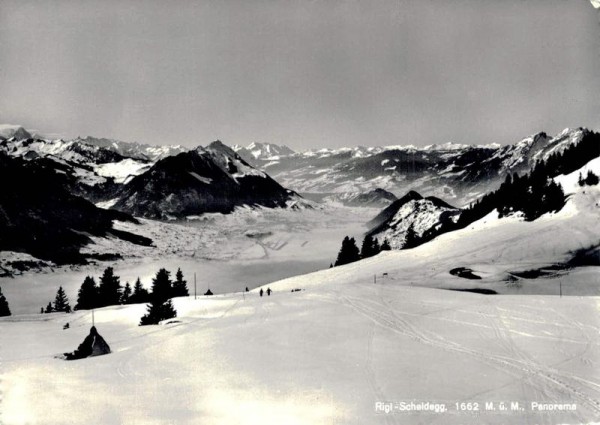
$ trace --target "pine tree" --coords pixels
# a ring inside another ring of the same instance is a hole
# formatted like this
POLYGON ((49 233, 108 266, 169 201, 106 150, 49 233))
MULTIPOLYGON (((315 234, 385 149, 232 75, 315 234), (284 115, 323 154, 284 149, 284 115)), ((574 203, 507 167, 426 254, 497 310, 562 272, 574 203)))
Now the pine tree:
POLYGON ((113 268, 108 266, 104 271, 104 272, 101 278, 98 290, 100 307, 112 305, 116 305, 120 303, 122 289, 120 285, 120 278, 114 275, 113 268))
POLYGON ((364 258, 368 258, 373 256, 377 254, 379 250, 375 250, 375 244, 376 240, 374 241, 371 235, 366 235, 363 241, 361 246, 360 257, 364 259, 364 258))
POLYGON ((419 244, 417 235, 412 224, 411 224, 407 230, 405 236, 405 240, 402 248, 404 249, 408 249, 416 247, 419 244))
POLYGON ((170 299, 173 292, 170 276, 170 272, 163 268, 158 271, 155 278, 153 280, 152 293, 150 299, 150 303, 147 307, 147 314, 142 317, 140 322, 140 326, 152 324, 157 324, 161 321, 171 318, 176 317, 176 312, 170 299))
POLYGON ((373 241, 372 249, 374 253, 373 255, 377 255, 380 251, 381 253, 381 248, 380 246, 377 238, 374 238, 373 241))
POLYGON ((183 278, 183 274, 180 269, 179 267, 176 273, 176 279, 173 283, 173 297, 188 296, 189 294, 185 279, 184 281, 183 278))
POLYGON ((580 186, 584 186, 585 182, 583 178, 582 174, 580 171, 578 178, 578 185, 580 186))
POLYGON ((95 281, 93 277, 87 275, 79 290, 78 295, 77 303, 75 306, 75 310, 87 310, 97 308, 99 305, 98 288, 95 281))
POLYGON ((145 303, 150 301, 150 295, 147 289, 143 287, 139 277, 138 277, 134 285, 133 292, 128 302, 132 304, 137 303, 145 303))
POLYGON ((123 291, 120 302, 122 304, 129 304, 132 293, 132 290, 130 285, 127 281, 123 291))
POLYGON ((590 186, 597 185, 600 181, 599 177, 594 173, 590 170, 588 170, 588 173, 584 182, 585 184, 590 186))
POLYGON ((354 238, 349 238, 347 235, 343 240, 341 248, 336 261, 334 265, 338 266, 351 263, 360 260, 360 253, 358 247, 356 246, 356 242, 354 238))
POLYGON ((152 291, 151 298, 159 300, 164 301, 172 297, 172 283, 170 277, 170 272, 163 268, 161 268, 157 273, 155 277, 152 282, 152 291))
POLYGON ((0 289, 0 317, 9 316, 11 315, 11 313, 8 302, 2 292, 1 287, 0 289))
POLYGON ((388 240, 386 239, 384 239, 384 241, 381 246, 381 251, 390 251, 391 249, 391 247, 388 240))
POLYGON ((164 302, 160 303, 153 302, 150 304, 148 304, 147 310, 147 314, 142 317, 140 321, 140 326, 150 325, 159 323, 164 320, 177 317, 177 313, 172 304, 172 301, 169 299, 164 302))
POLYGON ((45 313, 52 313, 53 311, 52 303, 50 302, 49 302, 45 310, 45 313))
POLYGON ((69 304, 68 299, 62 287, 63 286, 60 286, 55 297, 54 307, 54 311, 57 312, 62 312, 69 313, 71 312, 71 308, 69 304))

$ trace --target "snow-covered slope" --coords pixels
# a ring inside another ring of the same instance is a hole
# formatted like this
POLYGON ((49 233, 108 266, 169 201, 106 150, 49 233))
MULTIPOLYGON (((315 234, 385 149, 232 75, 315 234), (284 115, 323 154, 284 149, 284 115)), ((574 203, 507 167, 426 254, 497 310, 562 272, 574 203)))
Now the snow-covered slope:
POLYGON ((75 139, 86 144, 100 147, 111 150, 118 153, 123 156, 153 162, 166 157, 175 155, 190 150, 180 145, 167 145, 155 146, 133 142, 125 142, 117 140, 102 138, 89 137, 75 139))
POLYGON ((116 190, 116 185, 124 183, 147 170, 150 166, 149 161, 125 157, 115 151, 86 143, 80 140, 10 139, 0 142, 0 151, 5 153, 12 157, 24 159, 30 161, 39 161, 44 160, 49 167, 52 163, 59 173, 64 173, 74 180, 73 184, 77 186, 72 188, 72 192, 94 201, 104 200, 113 196, 116 190))
POLYGON ((284 156, 292 155, 296 152, 284 145, 278 145, 270 143, 262 143, 254 142, 245 147, 237 145, 232 146, 232 149, 236 152, 243 158, 245 158, 249 156, 255 159, 277 160, 279 157, 284 156))
POLYGON ((241 156, 251 164, 266 171, 285 186, 301 193, 349 193, 366 192, 379 187, 395 193, 405 193, 413 189, 427 196, 436 196, 459 206, 465 205, 487 192, 497 189, 507 173, 525 173, 540 159, 547 159, 549 155, 581 140, 589 131, 585 129, 566 129, 553 138, 541 132, 510 145, 502 146, 494 144, 472 146, 450 143, 432 145, 422 148, 411 146, 364 147, 314 150, 271 158, 255 157, 240 151, 241 156))
POLYGON ((392 249, 400 249, 405 245, 407 232, 411 227, 416 236, 420 237, 427 231, 447 220, 455 220, 460 213, 460 210, 434 197, 422 198, 417 192, 410 192, 406 196, 394 202, 376 217, 370 221, 371 230, 367 233, 382 242, 387 239, 392 249))
MULTIPOLYGON (((572 252, 599 242, 598 220, 600 187, 576 187, 563 211, 527 223, 515 217, 499 219, 492 214, 462 230, 449 233, 415 249, 385 252, 366 260, 265 285, 275 292, 261 298, 256 290, 213 297, 176 298, 177 319, 159 326, 137 327, 137 323, 146 310, 144 305, 109 307, 95 311, 95 324, 113 351, 108 355, 72 362, 57 360, 54 355, 75 349, 90 329, 91 313, 83 311, 72 314, 28 315, 0 319, 2 374, 1 421, 7 425, 52 423, 123 424, 149 423, 208 424, 313 424, 317 423, 486 424, 524 423, 587 424, 600 422, 599 318, 600 284, 597 265, 557 271, 557 277, 504 279, 516 272, 568 261, 572 252), (512 295, 488 296, 435 288, 487 288, 512 295), (469 280, 448 273, 455 267, 469 268, 482 279, 469 280), (435 410, 399 411, 410 404, 435 410), (477 412, 461 410, 461 403, 468 403, 477 412)), ((571 180, 573 175, 557 178, 571 180)))
POLYGON ((350 192, 330 195, 324 197, 324 202, 338 202, 344 205, 358 207, 368 207, 381 208, 389 205, 397 199, 393 193, 380 188, 377 188, 370 191, 362 193, 356 193, 350 192))

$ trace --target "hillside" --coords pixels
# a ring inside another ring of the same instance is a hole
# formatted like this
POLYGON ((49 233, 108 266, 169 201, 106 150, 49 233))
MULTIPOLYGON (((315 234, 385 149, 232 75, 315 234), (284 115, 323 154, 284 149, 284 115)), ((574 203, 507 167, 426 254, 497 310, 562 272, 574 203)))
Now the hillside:
POLYGON ((147 172, 134 178, 123 187, 113 208, 143 217, 168 219, 215 212, 228 213, 238 206, 286 207, 301 199, 297 194, 284 188, 266 174, 253 168, 231 149, 217 140, 205 148, 200 148, 163 159, 154 164, 147 172))
MULTIPOLYGON (((518 271, 537 270, 568 262, 574 252, 598 243, 600 234, 597 224, 600 187, 578 187, 577 172, 558 177, 571 195, 564 209, 529 223, 515 216, 499 219, 493 214, 461 230, 443 235, 432 242, 410 250, 391 251, 363 261, 265 285, 274 291, 270 297, 259 297, 257 290, 212 297, 174 299, 178 319, 158 326, 137 327, 145 305, 109 307, 95 311, 95 324, 113 351, 109 355, 66 363, 53 356, 74 349, 89 330, 91 313, 16 316, 0 319, 0 331, 6 343, 0 345, 3 368, 2 422, 7 423, 63 423, 116 424, 146 422, 273 424, 356 423, 388 423, 419 424, 439 421, 448 424, 559 423, 593 423, 600 420, 600 386, 597 303, 600 292, 598 266, 573 267, 535 278, 517 276, 518 271), (486 288, 505 294, 497 297, 442 289, 486 288), (399 404, 411 402, 439 410, 399 412, 399 404), (456 267, 468 268, 482 279, 473 280, 449 273, 456 267), (539 411, 535 404, 576 406, 574 410, 539 411), (478 413, 459 411, 456 402, 477 403, 478 413), (500 402, 519 402, 519 409, 501 412, 500 402), (390 402, 391 411, 376 410, 379 402, 390 402), (485 402, 492 402, 495 410, 485 409, 485 402), (104 394, 90 399, 89 391, 104 394), (68 330, 61 329, 67 320, 71 325, 68 330), (60 369, 60 380, 52 379, 60 369), (560 281, 563 297, 558 297, 560 281)), ((600 172, 597 160, 584 167, 600 172)))
POLYGON ((144 245, 150 245, 152 241, 147 238, 113 228, 113 220, 136 222, 135 218, 120 212, 103 210, 82 198, 71 194, 68 189, 69 183, 51 167, 45 167, 41 162, 26 162, 17 158, 12 158, 0 153, 0 179, 11 184, 4 184, 0 193, 0 250, 28 253, 40 259, 47 260, 60 264, 85 262, 87 257, 79 252, 81 248, 92 241, 89 236, 104 236, 111 235, 129 242, 144 245))
POLYGON ((406 236, 410 229, 417 237, 421 237, 424 233, 448 221, 455 221, 460 214, 460 210, 435 197, 424 198, 416 192, 412 191, 386 208, 367 224, 370 229, 367 234, 381 241, 387 240, 393 249, 402 249, 406 243, 406 236))

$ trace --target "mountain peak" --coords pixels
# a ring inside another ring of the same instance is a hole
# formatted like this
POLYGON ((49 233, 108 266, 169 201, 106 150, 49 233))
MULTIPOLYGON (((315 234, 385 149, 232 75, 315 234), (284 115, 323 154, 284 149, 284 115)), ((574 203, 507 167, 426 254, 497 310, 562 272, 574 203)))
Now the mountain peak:
POLYGON ((32 135, 20 125, 4 124, 0 124, 0 137, 6 139, 13 138, 16 140, 20 140, 32 138, 32 135))

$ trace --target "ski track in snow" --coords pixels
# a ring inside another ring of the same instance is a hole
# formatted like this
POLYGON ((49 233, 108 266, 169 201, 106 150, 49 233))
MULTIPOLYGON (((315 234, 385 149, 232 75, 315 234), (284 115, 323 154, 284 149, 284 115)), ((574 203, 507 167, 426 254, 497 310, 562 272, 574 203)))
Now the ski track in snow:
MULTIPOLYGON (((399 317, 384 304, 349 296, 342 295, 340 299, 348 306, 383 328, 410 338, 430 346, 456 353, 469 355, 480 361, 495 367, 500 367, 517 377, 524 376, 528 383, 546 396, 549 384, 558 389, 559 394, 551 398, 553 402, 559 403, 564 399, 559 396, 570 395, 576 397, 580 402, 585 404, 598 414, 600 410, 600 385, 573 375, 551 369, 537 363, 517 349, 505 330, 500 328, 496 320, 492 320, 494 332, 498 339, 516 358, 512 358, 502 355, 494 355, 465 347, 447 340, 440 335, 417 328, 408 321, 399 317), (597 394, 597 398, 591 397, 574 387, 568 380, 574 380, 587 390, 597 394)), ((495 318, 502 320, 501 316, 495 318)))

